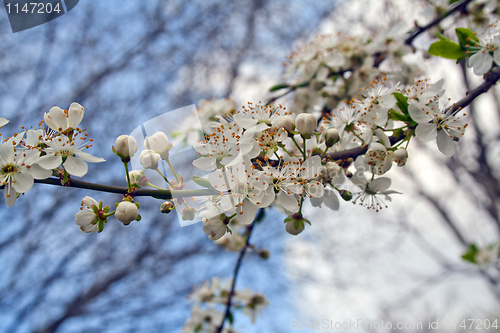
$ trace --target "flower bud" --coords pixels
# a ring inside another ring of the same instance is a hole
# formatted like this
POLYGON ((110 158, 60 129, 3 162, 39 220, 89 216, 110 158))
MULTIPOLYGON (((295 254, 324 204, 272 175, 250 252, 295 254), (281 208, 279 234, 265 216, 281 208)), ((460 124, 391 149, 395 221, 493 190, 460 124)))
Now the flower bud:
POLYGON ((190 207, 184 207, 181 212, 181 216, 184 221, 190 221, 194 219, 196 211, 194 208, 190 207))
POLYGON ((169 157, 169 151, 173 148, 173 144, 169 140, 165 133, 160 131, 155 133, 151 136, 147 136, 144 141, 144 147, 152 150, 159 154, 162 159, 165 160, 169 157))
POLYGON ((261 249, 257 252, 259 256, 259 257, 264 260, 270 259, 269 258, 271 254, 270 251, 269 251, 265 249, 261 249))
POLYGON ((125 201, 120 202, 116 208, 116 209, 114 217, 125 225, 127 225, 138 218, 138 209, 137 205, 129 201, 123 200, 125 201))
POLYGON ((144 168, 149 169, 157 169, 158 167, 158 163, 161 157, 154 151, 150 149, 146 149, 144 150, 143 150, 139 158, 140 162, 143 166, 144 168))
POLYGON ((304 229, 304 223, 306 222, 310 224, 310 222, 306 219, 305 219, 301 213, 295 213, 285 219, 285 228, 288 233, 292 235, 297 235, 303 231, 304 229))
POLYGON ((209 218, 203 218, 203 228, 204 233, 208 235, 211 240, 217 240, 221 238, 227 231, 227 227, 225 222, 227 219, 226 215, 222 214, 223 215, 219 215, 209 218))
POLYGON ((299 133, 306 138, 309 138, 316 128, 317 124, 317 121, 315 116, 311 114, 305 114, 303 113, 298 115, 295 121, 296 128, 299 133))
POLYGON ((286 116, 286 115, 279 118, 275 125, 278 129, 280 128, 284 128, 285 130, 289 132, 293 130, 294 126, 294 122, 292 118, 290 116, 286 116))
POLYGON ((407 160, 408 156, 407 152, 405 148, 400 148, 395 151, 394 152, 393 158, 395 162, 396 162, 399 167, 404 166, 407 160))
POLYGON ((132 136, 126 135, 121 135, 116 139, 114 147, 114 152, 121 158, 122 162, 126 163, 129 162, 131 157, 136 153, 137 149, 137 145, 136 141, 132 136))
POLYGON ((327 147, 332 147, 339 139, 339 133, 337 129, 335 128, 331 128, 327 130, 325 134, 325 143, 327 147))
POLYGON ((129 176, 131 184, 132 187, 139 188, 147 186, 147 185, 149 181, 145 175, 145 174, 143 170, 133 170, 129 172, 129 176))
POLYGON ((163 202, 160 207, 160 208, 161 213, 163 213, 167 214, 171 212, 171 211, 175 209, 175 207, 174 203, 170 200, 163 202))
POLYGON ((286 222, 285 228, 288 233, 292 235, 297 235, 301 233, 304 229, 304 224, 299 221, 295 221, 294 220, 286 222))
POLYGON ((339 192, 342 198, 346 201, 350 201, 352 198, 353 197, 352 192, 351 192, 347 190, 342 190, 339 192))

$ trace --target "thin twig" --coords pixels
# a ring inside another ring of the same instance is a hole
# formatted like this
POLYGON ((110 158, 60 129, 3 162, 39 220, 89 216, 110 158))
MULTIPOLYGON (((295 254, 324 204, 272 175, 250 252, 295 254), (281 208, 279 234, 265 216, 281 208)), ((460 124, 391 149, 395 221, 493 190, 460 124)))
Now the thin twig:
POLYGON ((256 216, 256 217, 253 223, 247 227, 247 237, 245 245, 240 252, 234 271, 233 275, 233 279, 229 295, 228 296, 228 300, 226 304, 226 308, 224 317, 220 325, 217 329, 217 333, 221 333, 224 327, 224 324, 231 314, 232 299, 234 295, 237 278, 238 276, 243 259, 250 244, 250 238, 255 224, 263 219, 265 215, 264 209, 260 209, 256 216))
POLYGON ((423 27, 418 27, 417 29, 410 33, 410 36, 405 40, 405 44, 410 45, 412 44, 415 38, 427 30, 437 25, 447 17, 454 13, 458 11, 465 11, 466 7, 473 0, 465 0, 463 1, 458 3, 450 10, 423 27))

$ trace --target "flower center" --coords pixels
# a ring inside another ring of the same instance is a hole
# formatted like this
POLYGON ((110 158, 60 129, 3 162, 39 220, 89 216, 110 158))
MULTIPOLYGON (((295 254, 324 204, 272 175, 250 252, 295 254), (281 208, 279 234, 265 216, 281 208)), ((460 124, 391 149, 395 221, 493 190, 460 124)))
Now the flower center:
POLYGON ((16 167, 14 166, 16 165, 11 164, 7 164, 2 167, 2 172, 5 173, 13 173, 17 171, 16 167))

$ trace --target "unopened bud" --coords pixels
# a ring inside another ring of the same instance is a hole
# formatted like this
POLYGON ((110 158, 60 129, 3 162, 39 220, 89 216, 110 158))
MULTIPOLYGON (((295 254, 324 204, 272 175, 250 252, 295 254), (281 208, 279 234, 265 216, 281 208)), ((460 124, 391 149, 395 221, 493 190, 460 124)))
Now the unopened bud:
POLYGON ((294 122, 292 118, 290 116, 286 116, 286 115, 279 118, 275 125, 279 130, 279 128, 283 128, 289 132, 293 130, 294 126, 294 122))
POLYGON ((351 192, 347 190, 340 190, 340 192, 339 192, 342 198, 346 201, 350 201, 352 198, 353 197, 352 192, 351 192))
POLYGON ((335 128, 331 128, 327 130, 325 134, 325 143, 327 147, 332 147, 339 139, 339 133, 337 129, 335 128))
POLYGON ((131 157, 135 154, 137 150, 137 146, 136 141, 132 136, 126 135, 121 135, 116 139, 113 151, 121 158, 122 162, 126 163, 129 162, 131 157))
POLYGON ((120 202, 116 208, 115 215, 114 213, 115 218, 121 222, 125 225, 127 225, 138 218, 139 217, 138 210, 138 206, 135 204, 129 201, 123 200, 125 201, 120 202))
POLYGON ((171 211, 175 209, 175 205, 172 201, 168 200, 168 201, 163 202, 160 207, 161 214, 162 213, 163 213, 167 214, 171 212, 171 211))
POLYGON ((194 219, 196 211, 194 208, 190 207, 184 207, 181 212, 181 216, 183 220, 188 221, 190 221, 194 219))
POLYGON ((304 223, 306 222, 310 224, 309 221, 304 218, 302 214, 298 213, 296 213, 290 216, 289 216, 284 220, 285 224, 285 228, 288 233, 292 235, 297 235, 301 233, 304 229, 304 223))
POLYGON ((262 249, 258 251, 258 254, 261 259, 266 260, 270 257, 271 253, 268 250, 262 249))
POLYGON ((164 132, 158 131, 151 136, 147 136, 144 141, 144 147, 152 150, 159 154, 164 161, 169 157, 169 151, 173 148, 173 144, 169 140, 164 132))
POLYGON ((147 185, 149 181, 145 175, 144 171, 142 170, 133 170, 129 172, 129 176, 131 184, 132 187, 139 188, 143 187, 147 185))
POLYGON ((161 157, 154 151, 150 149, 145 149, 141 154, 139 158, 141 164, 142 164, 144 168, 150 169, 154 169, 158 168, 158 163, 161 157))
POLYGON ((299 133, 306 138, 310 138, 316 128, 317 125, 317 121, 315 116, 311 114, 305 114, 303 113, 298 115, 295 121, 296 128, 299 133))

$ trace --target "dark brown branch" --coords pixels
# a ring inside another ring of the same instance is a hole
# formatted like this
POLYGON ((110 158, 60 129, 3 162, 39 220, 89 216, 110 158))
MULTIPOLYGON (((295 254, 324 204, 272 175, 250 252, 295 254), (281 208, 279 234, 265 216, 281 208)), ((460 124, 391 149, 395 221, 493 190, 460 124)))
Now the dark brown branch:
MULTIPOLYGON (((164 190, 136 189, 130 194, 133 196, 147 196, 166 200, 174 198, 197 196, 203 196, 219 194, 219 192, 214 193, 214 191, 208 189, 190 190, 174 190, 176 191, 164 190)), ((61 184, 61 180, 57 178, 46 178, 48 179, 35 180, 35 183, 49 184, 58 186, 78 188, 91 190, 110 193, 115 193, 124 195, 128 193, 128 189, 124 187, 120 187, 87 182, 79 180, 71 179, 68 186, 61 184)), ((0 186, 1 190, 4 186, 0 186)))
POLYGON ((245 245, 240 252, 234 271, 233 275, 233 279, 226 306, 224 317, 221 324, 217 329, 217 333, 222 333, 226 320, 230 317, 231 313, 232 299, 234 295, 235 291, 236 282, 243 259, 250 244, 250 238, 255 224, 263 219, 265 215, 264 209, 260 209, 256 216, 256 217, 253 223, 247 227, 247 237, 245 245))
POLYGON ((418 27, 417 29, 410 33, 410 35, 405 41, 406 45, 411 45, 416 37, 417 37, 424 32, 437 25, 447 17, 451 15, 456 12, 460 11, 465 12, 466 10, 466 6, 473 0, 465 0, 461 2, 460 2, 453 7, 452 9, 445 13, 440 17, 437 18, 428 24, 422 27, 418 27))

